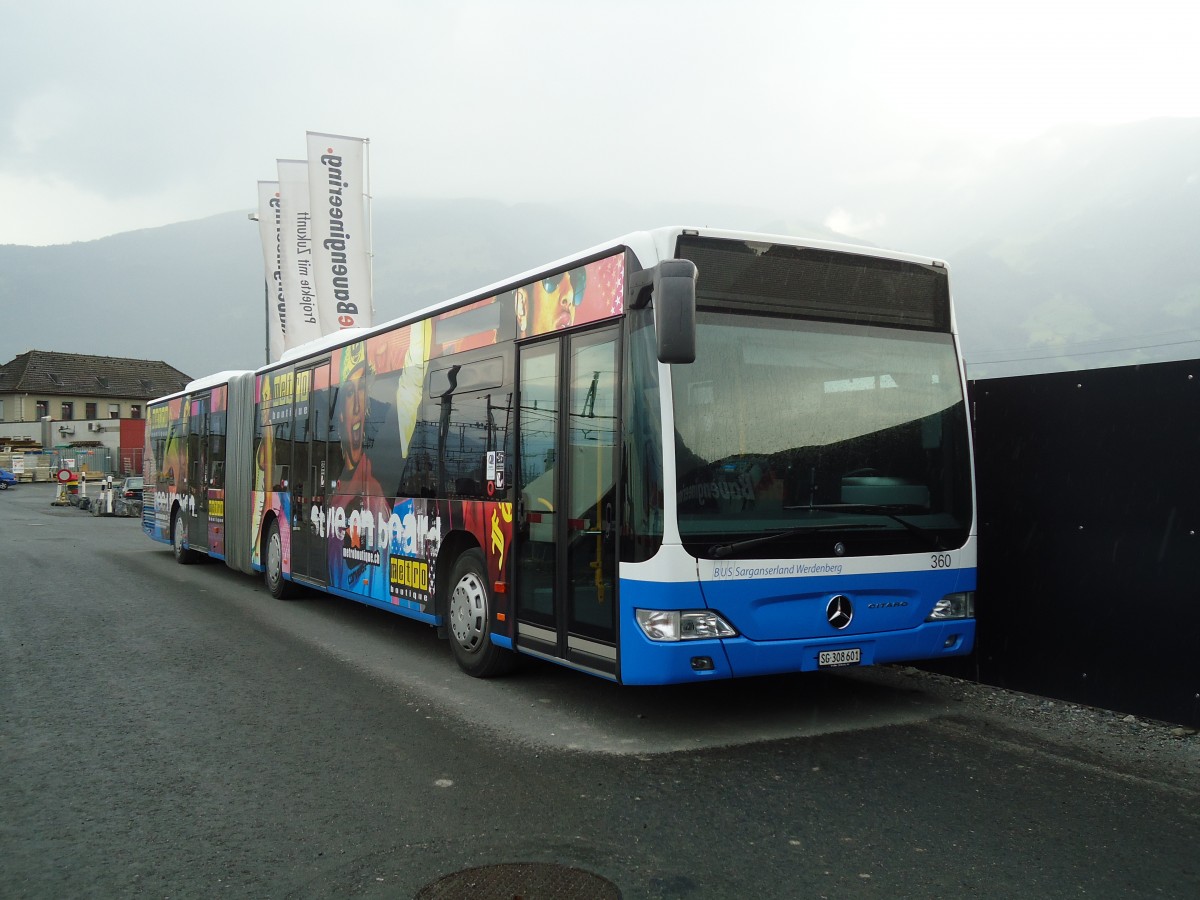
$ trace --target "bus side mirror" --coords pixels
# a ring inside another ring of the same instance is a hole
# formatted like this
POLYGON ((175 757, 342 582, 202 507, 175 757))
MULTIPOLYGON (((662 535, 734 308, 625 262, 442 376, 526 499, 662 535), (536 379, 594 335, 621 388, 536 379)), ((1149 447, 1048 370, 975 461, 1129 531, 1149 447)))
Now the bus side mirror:
POLYGON ((654 308, 658 360, 663 363, 693 363, 696 355, 696 281, 698 274, 695 264, 688 260, 664 260, 653 270, 652 297, 654 308))

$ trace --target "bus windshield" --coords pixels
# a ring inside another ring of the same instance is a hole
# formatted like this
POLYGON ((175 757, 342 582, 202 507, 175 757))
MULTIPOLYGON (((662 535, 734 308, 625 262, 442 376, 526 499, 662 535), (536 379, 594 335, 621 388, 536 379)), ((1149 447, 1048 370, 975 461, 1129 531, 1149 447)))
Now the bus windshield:
POLYGON ((780 557, 884 554, 959 547, 967 539, 971 516, 970 465, 965 409, 954 342, 949 333, 704 308, 697 312, 697 358, 693 364, 673 366, 678 526, 685 545, 696 556, 780 557))

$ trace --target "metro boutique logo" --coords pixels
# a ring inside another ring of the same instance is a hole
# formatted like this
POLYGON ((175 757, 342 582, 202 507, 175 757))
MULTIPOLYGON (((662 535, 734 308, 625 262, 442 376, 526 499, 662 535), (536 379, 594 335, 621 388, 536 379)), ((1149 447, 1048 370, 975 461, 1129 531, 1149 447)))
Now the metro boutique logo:
POLYGON ((329 221, 330 237, 324 240, 323 247, 330 252, 330 268, 339 326, 343 328, 355 327, 359 310, 357 304, 351 301, 351 293, 347 249, 351 236, 345 232, 343 222, 343 189, 351 186, 344 178, 342 157, 333 153, 329 147, 327 153, 321 156, 320 161, 327 169, 327 212, 329 221))

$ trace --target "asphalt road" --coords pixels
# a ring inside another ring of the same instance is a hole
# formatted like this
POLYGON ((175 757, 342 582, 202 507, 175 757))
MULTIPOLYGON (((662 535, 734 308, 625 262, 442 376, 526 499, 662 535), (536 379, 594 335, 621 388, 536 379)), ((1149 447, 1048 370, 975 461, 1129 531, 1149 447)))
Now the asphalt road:
MULTIPOLYGON (((1085 739, 1060 744, 884 670, 657 689, 621 688, 550 665, 531 663, 513 677, 486 683, 461 675, 431 628, 316 593, 291 602, 274 601, 258 581, 215 564, 178 567, 167 548, 144 539, 137 520, 95 517, 51 504, 51 486, 23 485, 0 496, 0 897, 409 897, 451 872, 506 863, 558 864, 605 878, 626 898, 955 897, 1200 897, 1200 774, 1194 768, 1090 751, 1085 739)), ((514 896, 484 892, 484 878, 456 896, 514 896)), ((524 900, 564 894, 528 889, 524 900)))

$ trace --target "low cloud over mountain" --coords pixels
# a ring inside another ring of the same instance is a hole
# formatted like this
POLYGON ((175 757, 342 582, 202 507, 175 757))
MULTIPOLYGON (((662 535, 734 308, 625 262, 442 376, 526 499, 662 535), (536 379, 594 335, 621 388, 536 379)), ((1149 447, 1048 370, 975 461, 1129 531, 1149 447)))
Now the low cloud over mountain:
MULTIPOLYGON (((1058 130, 937 188, 912 182, 883 189, 848 189, 838 209, 799 209, 791 216, 768 210, 691 203, 579 202, 556 205, 509 205, 481 199, 376 201, 374 209, 376 321, 384 321, 499 280, 632 230, 667 224, 694 224, 860 241, 938 256, 949 261, 963 345, 972 378, 1200 356, 1200 120, 1159 120, 1120 127, 1058 130), (842 238, 828 227, 854 229, 855 239, 842 238)), ((0 246, 0 361, 33 348, 161 359, 192 375, 260 365, 265 355, 262 259, 256 226, 243 211, 76 244, 46 247, 0 246)))

